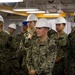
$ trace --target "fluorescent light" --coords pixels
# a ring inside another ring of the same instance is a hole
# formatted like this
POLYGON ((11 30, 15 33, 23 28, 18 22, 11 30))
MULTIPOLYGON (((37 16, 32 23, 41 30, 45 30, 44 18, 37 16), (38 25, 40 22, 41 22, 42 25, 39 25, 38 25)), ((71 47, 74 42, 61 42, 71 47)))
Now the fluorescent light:
POLYGON ((43 14, 47 16, 53 16, 51 15, 56 16, 60 15, 61 14, 55 13, 50 13, 48 14, 43 14))
POLYGON ((13 11, 5 10, 0 10, 0 11, 8 13, 15 13, 13 11))
POLYGON ((30 11, 32 12, 29 11, 25 13, 45 13, 45 11, 30 11))
POLYGON ((15 11, 38 11, 40 9, 38 9, 30 8, 32 9, 28 8, 30 9, 26 8, 16 8, 12 10, 15 11))
POLYGON ((6 3, 6 2, 8 3, 11 2, 9 3, 14 2, 23 2, 23 0, 0 0, 0 3, 6 3))

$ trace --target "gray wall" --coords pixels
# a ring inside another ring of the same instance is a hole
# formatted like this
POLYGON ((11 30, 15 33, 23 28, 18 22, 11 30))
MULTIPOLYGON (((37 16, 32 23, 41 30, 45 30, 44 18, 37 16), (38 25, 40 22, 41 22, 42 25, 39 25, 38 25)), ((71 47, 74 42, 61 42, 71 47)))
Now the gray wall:
POLYGON ((7 32, 8 30, 8 28, 9 24, 14 23, 16 24, 17 28, 14 34, 16 34, 20 32, 21 30, 21 26, 18 25, 20 25, 22 21, 17 20, 19 21, 13 20, 6 20, 5 18, 4 28, 7 32))

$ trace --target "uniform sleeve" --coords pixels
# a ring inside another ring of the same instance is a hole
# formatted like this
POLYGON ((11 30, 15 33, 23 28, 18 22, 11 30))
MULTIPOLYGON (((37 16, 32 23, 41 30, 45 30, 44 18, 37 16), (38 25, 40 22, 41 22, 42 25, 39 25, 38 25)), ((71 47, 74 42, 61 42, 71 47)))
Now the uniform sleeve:
POLYGON ((33 69, 32 58, 32 46, 30 46, 27 51, 27 67, 29 71, 33 69))
POLYGON ((44 61, 44 62, 40 67, 36 69, 36 74, 39 75, 50 75, 55 62, 57 52, 57 48, 55 44, 54 44, 49 47, 49 51, 47 51, 46 56, 46 61, 44 61))

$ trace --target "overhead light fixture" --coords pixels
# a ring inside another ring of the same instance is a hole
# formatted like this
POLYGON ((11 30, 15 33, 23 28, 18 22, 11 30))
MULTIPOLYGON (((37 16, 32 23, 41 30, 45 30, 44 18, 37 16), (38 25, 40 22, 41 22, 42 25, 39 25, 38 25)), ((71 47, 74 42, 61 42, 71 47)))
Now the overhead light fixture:
POLYGON ((0 3, 7 3, 18 2, 23 2, 23 0, 0 0, 0 3))
POLYGON ((44 15, 47 16, 57 16, 61 14, 58 13, 51 13, 47 10, 46 10, 44 15))
POLYGON ((40 9, 34 8, 17 8, 13 9, 13 11, 38 11, 40 9))
POLYGON ((57 13, 48 13, 43 15, 50 16, 59 16, 61 14, 57 13))
POLYGON ((45 11, 28 11, 25 13, 45 13, 45 11))

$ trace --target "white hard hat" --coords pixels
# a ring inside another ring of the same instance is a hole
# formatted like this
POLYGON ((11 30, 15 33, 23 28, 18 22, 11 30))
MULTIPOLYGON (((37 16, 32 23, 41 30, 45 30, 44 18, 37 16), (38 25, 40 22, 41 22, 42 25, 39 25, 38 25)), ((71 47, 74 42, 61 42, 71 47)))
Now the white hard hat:
POLYGON ((2 16, 0 14, 0 21, 4 22, 4 20, 2 16))
POLYGON ((27 21, 37 21, 38 19, 36 15, 35 14, 31 14, 27 17, 27 21))
POLYGON ((14 23, 12 23, 7 27, 11 28, 16 29, 16 24, 14 23))
POLYGON ((50 25, 50 29, 52 29, 52 25, 50 21, 48 21, 49 25, 50 25))
POLYGON ((39 19, 36 23, 36 26, 34 27, 46 27, 50 28, 50 24, 49 24, 47 19, 43 18, 39 19))
POLYGON ((66 24, 66 19, 62 17, 58 17, 56 20, 55 24, 59 24, 64 23, 66 24))

